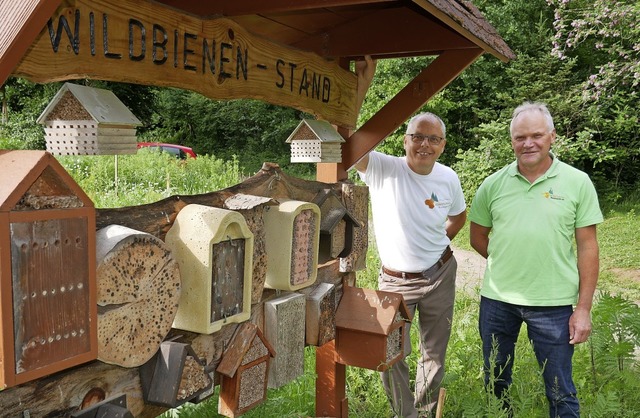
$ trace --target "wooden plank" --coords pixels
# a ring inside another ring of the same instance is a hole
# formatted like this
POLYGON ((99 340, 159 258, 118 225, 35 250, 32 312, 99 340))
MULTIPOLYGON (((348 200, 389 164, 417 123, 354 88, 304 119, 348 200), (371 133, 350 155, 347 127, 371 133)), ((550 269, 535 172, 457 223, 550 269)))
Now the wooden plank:
POLYGON ((251 346, 251 344, 257 334, 257 326, 249 322, 245 322, 238 327, 230 345, 225 352, 222 360, 216 370, 221 373, 229 377, 233 377, 238 369, 246 353, 251 346))
POLYGON ((25 56, 14 74, 38 82, 50 82, 82 77, 149 85, 178 87, 195 91, 214 99, 252 98, 279 105, 293 107, 318 116, 340 126, 355 127, 357 116, 355 106, 356 74, 314 54, 283 46, 252 35, 232 20, 224 18, 202 20, 147 1, 123 2, 112 0, 70 0, 71 6, 58 9, 51 20, 51 27, 44 27, 39 37, 25 56), (69 35, 63 28, 69 28, 69 35))
POLYGON ((79 363, 95 359, 91 352, 91 338, 95 338, 96 325, 89 316, 90 308, 88 278, 87 223, 83 217, 59 220, 44 220, 32 223, 11 223, 11 229, 14 312, 15 363, 17 379, 23 381, 25 373, 37 377, 60 369, 57 363, 78 357, 79 363))

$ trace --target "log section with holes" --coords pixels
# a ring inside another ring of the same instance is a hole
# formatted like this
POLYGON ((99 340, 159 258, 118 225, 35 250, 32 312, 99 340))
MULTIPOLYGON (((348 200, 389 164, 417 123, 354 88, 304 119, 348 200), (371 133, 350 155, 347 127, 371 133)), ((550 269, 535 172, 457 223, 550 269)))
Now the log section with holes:
POLYGON ((103 362, 128 367, 138 367, 146 362, 155 354, 163 339, 171 328, 177 310, 181 287, 181 278, 177 263, 169 249, 164 242, 150 234, 141 232, 119 225, 111 225, 97 231, 96 238, 98 320, 98 359, 103 362))

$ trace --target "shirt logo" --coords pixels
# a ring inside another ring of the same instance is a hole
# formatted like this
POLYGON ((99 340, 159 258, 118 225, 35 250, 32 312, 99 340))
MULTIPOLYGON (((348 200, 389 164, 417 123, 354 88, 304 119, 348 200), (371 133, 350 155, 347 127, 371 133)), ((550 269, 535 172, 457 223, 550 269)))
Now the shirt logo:
POLYGON ((438 198, 436 194, 432 192, 431 197, 425 200, 425 204, 431 209, 432 209, 435 207, 435 203, 438 202, 438 198))
POLYGON ((553 192, 552 188, 550 188, 548 192, 543 193, 543 196, 548 199, 559 200, 565 200, 565 198, 553 192))

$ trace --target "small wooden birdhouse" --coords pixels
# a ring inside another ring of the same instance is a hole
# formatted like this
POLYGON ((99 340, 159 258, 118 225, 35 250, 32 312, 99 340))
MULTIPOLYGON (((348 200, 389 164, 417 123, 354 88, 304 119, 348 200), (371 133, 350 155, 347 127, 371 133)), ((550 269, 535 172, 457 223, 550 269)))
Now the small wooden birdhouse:
POLYGON ((29 381, 95 359, 97 354, 96 257, 96 215, 93 203, 52 155, 43 151, 0 151, 0 166, 3 174, 0 184, 0 322, 2 329, 0 344, 0 389, 29 381))
POLYGON ((237 212, 202 205, 192 204, 184 207, 178 214, 174 223, 165 236, 165 242, 173 253, 178 263, 182 280, 182 289, 173 327, 189 331, 208 334, 218 331, 226 324, 243 322, 250 317, 252 259, 253 251, 253 235, 248 228, 243 216, 237 212))
POLYGON ((161 344, 157 353, 146 363, 139 367, 140 381, 145 402, 152 404, 174 408, 196 397, 211 387, 213 383, 209 375, 205 370, 204 361, 197 356, 189 344, 172 341, 166 341, 161 344))
POLYGON ((36 121, 44 126, 47 151, 55 155, 64 155, 133 154, 137 152, 136 128, 142 124, 133 114, 117 97, 114 93, 108 90, 67 83, 65 83, 36 121))
POLYGON ((294 291, 311 285, 316 281, 317 275, 318 254, 320 230, 320 211, 317 205, 309 202, 291 200, 282 202, 277 206, 268 207, 264 214, 264 220, 267 260, 267 269, 265 287, 274 289, 294 291))
POLYGON ((346 286, 336 313, 336 351, 342 364, 381 371, 385 371, 404 356, 404 342, 407 329, 404 325, 411 321, 410 314, 402 296, 396 293, 346 286))
POLYGON ((342 145, 345 141, 344 139, 329 122, 310 119, 303 119, 288 138, 285 142, 290 143, 291 151, 291 162, 338 163, 342 161, 342 145))
POLYGON ((275 354, 275 352, 258 327, 254 323, 246 322, 238 326, 238 327, 230 345, 224 353, 217 370, 222 376, 222 380, 218 406, 218 413, 230 417, 238 416, 260 404, 267 398, 267 384, 271 359, 275 354))
POLYGON ((317 194, 313 201, 320 209, 321 214, 320 233, 319 251, 318 262, 321 264, 333 259, 340 257, 345 257, 351 252, 354 236, 354 228, 360 227, 359 222, 349 213, 336 193, 329 189, 324 189, 317 194))

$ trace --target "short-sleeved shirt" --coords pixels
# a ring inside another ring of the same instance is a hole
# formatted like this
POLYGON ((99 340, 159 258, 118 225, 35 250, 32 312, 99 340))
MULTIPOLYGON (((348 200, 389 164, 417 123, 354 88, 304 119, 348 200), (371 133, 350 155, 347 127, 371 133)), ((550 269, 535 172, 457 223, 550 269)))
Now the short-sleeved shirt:
POLYGON ((406 161, 406 157, 395 157, 376 152, 370 152, 366 173, 359 173, 363 181, 368 185, 371 199, 374 231, 379 254, 383 265, 388 268, 406 272, 417 272, 427 269, 437 261, 450 241, 446 234, 445 225, 449 215, 458 215, 467 208, 458 176, 452 169, 439 163, 435 164, 431 173, 427 175, 418 174, 411 170, 406 161))
POLYGON ((516 161, 486 178, 479 188, 470 208, 469 220, 479 225, 491 228, 488 250, 488 258, 481 292, 482 296, 514 304, 530 306, 561 306, 575 303, 578 295, 579 279, 574 242, 576 229, 601 223, 603 219, 595 189, 587 174, 560 161, 554 156, 549 170, 532 184, 518 172, 516 161))

